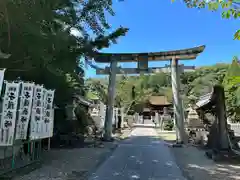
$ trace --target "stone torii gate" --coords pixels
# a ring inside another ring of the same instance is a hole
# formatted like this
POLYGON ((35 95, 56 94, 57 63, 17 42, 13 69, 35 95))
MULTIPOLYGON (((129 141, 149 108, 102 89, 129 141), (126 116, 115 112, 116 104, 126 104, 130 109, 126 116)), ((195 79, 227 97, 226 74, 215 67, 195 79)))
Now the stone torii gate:
POLYGON ((135 53, 96 53, 94 57, 95 62, 100 63, 110 63, 109 72, 99 72, 102 74, 109 73, 108 98, 106 112, 105 125, 104 140, 112 140, 112 125, 113 111, 115 95, 115 90, 116 76, 119 70, 117 66, 118 62, 122 63, 127 62, 138 62, 138 67, 135 74, 140 73, 148 73, 153 71, 148 68, 148 61, 171 61, 171 73, 172 85, 173 97, 174 111, 174 115, 176 126, 178 141, 178 143, 184 143, 185 136, 184 125, 184 119, 182 103, 180 96, 180 76, 179 78, 180 71, 179 60, 194 60, 198 55, 204 51, 205 45, 197 47, 179 50, 160 52, 135 53))
MULTIPOLYGON (((151 73, 166 72, 170 72, 171 68, 170 70, 171 66, 170 65, 166 65, 163 67, 159 67, 149 68, 143 71, 143 69, 141 70, 138 68, 125 68, 117 67, 116 74, 138 74, 139 72, 146 73, 151 73)), ((96 70, 96 74, 99 75, 109 75, 110 73, 110 69, 109 67, 105 67, 105 69, 101 69, 97 68, 96 70)), ((179 66, 179 70, 180 72, 184 72, 186 70, 194 70, 195 68, 195 66, 185 66, 182 64, 180 65, 179 66)))

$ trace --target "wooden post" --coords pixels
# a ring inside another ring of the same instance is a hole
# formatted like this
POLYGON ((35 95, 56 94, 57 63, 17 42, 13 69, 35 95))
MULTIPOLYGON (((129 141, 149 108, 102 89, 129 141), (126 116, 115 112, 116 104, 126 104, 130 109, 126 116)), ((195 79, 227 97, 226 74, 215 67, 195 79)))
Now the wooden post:
POLYGON ((174 114, 174 119, 176 127, 177 139, 177 143, 182 143, 186 142, 184 140, 185 133, 184 129, 183 110, 182 104, 180 96, 180 83, 179 70, 178 61, 176 58, 172 58, 171 63, 171 70, 172 88, 173 96, 174 114))
POLYGON ((104 140, 109 141, 111 141, 112 137, 112 130, 113 112, 114 105, 115 93, 115 87, 116 79, 117 63, 117 59, 116 59, 113 57, 111 62, 110 65, 109 79, 108 92, 108 96, 106 109, 106 113, 104 127, 104 140))
POLYGON ((218 121, 219 135, 220 143, 220 147, 222 150, 226 150, 229 149, 229 143, 227 127, 227 118, 226 111, 225 98, 224 89, 222 86, 218 85, 217 85, 214 87, 216 92, 215 102, 216 104, 216 114, 218 121))
POLYGON ((51 145, 51 137, 49 137, 48 140, 48 151, 50 151, 51 145))

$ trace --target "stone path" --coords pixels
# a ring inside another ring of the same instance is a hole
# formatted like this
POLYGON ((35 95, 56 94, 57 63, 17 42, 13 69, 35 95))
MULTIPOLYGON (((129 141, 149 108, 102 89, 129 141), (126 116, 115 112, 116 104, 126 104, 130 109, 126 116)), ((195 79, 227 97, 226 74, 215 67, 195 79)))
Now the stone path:
POLYGON ((163 141, 156 140, 157 133, 154 128, 148 127, 136 127, 132 132, 130 138, 122 142, 109 159, 102 164, 99 168, 88 180, 129 180, 133 179, 146 180, 186 180, 182 175, 181 171, 176 164, 172 155, 170 152, 169 147, 165 146, 163 141))

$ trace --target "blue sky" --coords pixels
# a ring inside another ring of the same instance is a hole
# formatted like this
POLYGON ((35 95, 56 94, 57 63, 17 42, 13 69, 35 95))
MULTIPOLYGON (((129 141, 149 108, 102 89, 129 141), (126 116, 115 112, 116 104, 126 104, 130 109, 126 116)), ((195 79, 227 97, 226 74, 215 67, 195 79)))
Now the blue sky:
MULTIPOLYGON (((122 2, 115 2, 113 8, 117 15, 113 17, 108 17, 108 20, 114 29, 121 25, 130 29, 126 36, 119 39, 117 44, 112 45, 110 48, 102 50, 105 52, 144 52, 148 51, 151 52, 173 50, 187 48, 202 45, 206 45, 206 49, 196 60, 190 61, 181 61, 186 65, 194 65, 196 66, 209 65, 222 62, 231 62, 232 57, 236 55, 240 57, 240 41, 233 40, 234 32, 240 28, 240 24, 239 20, 231 20, 221 19, 221 12, 212 12, 206 9, 199 10, 197 9, 189 9, 181 0, 177 0, 173 3, 169 0, 125 0, 122 2)), ((97 77, 95 70, 88 67, 86 70, 86 77, 97 77)), ((153 63, 150 63, 150 66, 161 66, 166 64, 169 62, 157 62, 153 63)), ((123 63, 121 67, 136 67, 136 64, 132 63, 123 63)), ((96 64, 100 67, 107 66, 104 64, 96 64)))

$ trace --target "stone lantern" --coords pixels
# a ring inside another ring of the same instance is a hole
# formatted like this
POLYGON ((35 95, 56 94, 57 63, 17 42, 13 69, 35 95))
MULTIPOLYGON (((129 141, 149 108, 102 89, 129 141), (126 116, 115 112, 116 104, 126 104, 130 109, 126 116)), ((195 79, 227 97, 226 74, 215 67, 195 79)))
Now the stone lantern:
POLYGON ((189 107, 188 109, 187 124, 187 128, 194 129, 202 128, 203 126, 203 125, 200 119, 196 110, 195 109, 196 98, 195 96, 191 96, 189 97, 190 101, 189 107))

